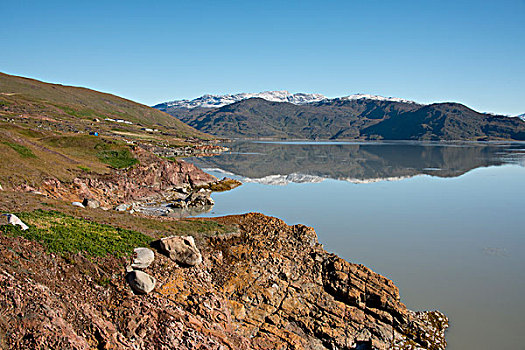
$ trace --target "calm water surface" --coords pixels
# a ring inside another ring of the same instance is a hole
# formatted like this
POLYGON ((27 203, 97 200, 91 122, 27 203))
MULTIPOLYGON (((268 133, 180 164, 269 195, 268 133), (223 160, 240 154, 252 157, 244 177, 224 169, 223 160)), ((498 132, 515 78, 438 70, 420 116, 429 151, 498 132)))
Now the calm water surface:
POLYGON ((525 144, 460 144, 400 143, 271 143, 238 142, 228 145, 232 152, 216 157, 188 159, 218 177, 225 175, 241 179, 246 184, 230 192, 213 194, 216 204, 206 216, 217 216, 255 211, 281 218, 289 224, 301 223, 314 227, 324 247, 351 262, 361 263, 393 280, 400 289, 402 301, 412 310, 439 309, 449 316, 451 326, 447 333, 448 349, 525 349, 525 205, 525 144))

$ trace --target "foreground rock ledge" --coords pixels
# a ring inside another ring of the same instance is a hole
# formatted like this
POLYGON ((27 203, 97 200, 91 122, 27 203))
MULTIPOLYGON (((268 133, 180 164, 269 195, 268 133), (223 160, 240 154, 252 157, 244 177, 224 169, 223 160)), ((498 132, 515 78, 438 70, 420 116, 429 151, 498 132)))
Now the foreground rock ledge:
POLYGON ((71 349, 240 349, 431 349, 445 349, 444 332, 448 324, 447 318, 439 312, 411 312, 400 302, 398 290, 391 281, 360 265, 349 263, 323 250, 313 229, 302 225, 288 226, 281 220, 256 213, 217 219, 224 222, 239 224, 239 232, 213 237, 194 237, 203 257, 202 263, 194 267, 182 267, 160 253, 147 270, 157 281, 158 287, 148 295, 137 296, 130 292, 122 275, 122 261, 112 258, 93 261, 78 254, 66 259, 46 253, 39 244, 20 238, 0 237, 0 308, 3 312, 0 321, 0 348, 28 349, 45 347, 71 349))

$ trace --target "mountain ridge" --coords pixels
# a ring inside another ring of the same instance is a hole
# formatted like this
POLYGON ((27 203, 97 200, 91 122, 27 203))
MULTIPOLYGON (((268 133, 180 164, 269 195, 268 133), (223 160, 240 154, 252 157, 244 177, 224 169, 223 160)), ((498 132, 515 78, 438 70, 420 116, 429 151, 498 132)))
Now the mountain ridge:
POLYGON ((376 99, 362 98, 346 98, 328 99, 302 104, 295 104, 287 102, 274 102, 259 98, 250 98, 216 108, 189 108, 167 107, 166 112, 200 131, 227 138, 249 138, 331 140, 431 140, 437 141, 470 140, 525 140, 525 122, 519 119, 478 112, 460 103, 448 102, 423 105, 412 102, 401 102, 390 98, 376 99))
POLYGON ((191 100, 186 99, 163 102, 152 107, 161 110, 168 108, 185 108, 189 109, 198 108, 217 108, 240 101, 252 98, 261 98, 271 102, 286 102, 299 105, 304 104, 308 104, 322 101, 341 100, 353 100, 364 99, 410 103, 418 104, 416 102, 400 98, 358 93, 346 96, 331 98, 325 96, 321 94, 311 93, 291 93, 286 90, 277 90, 273 91, 267 91, 256 93, 244 93, 220 95, 216 95, 206 94, 191 100))

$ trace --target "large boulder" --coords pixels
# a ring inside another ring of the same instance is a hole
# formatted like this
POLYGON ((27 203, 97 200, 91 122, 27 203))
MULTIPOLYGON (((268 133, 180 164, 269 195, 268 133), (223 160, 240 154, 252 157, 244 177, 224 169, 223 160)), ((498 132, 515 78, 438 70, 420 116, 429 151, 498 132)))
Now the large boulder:
POLYGON ((131 267, 137 269, 144 269, 146 268, 153 262, 154 258, 154 253, 151 249, 142 247, 139 247, 134 249, 134 258, 131 267))
POLYGON ((97 208, 101 205, 100 204, 97 200, 88 198, 85 198, 82 203, 85 207, 92 208, 97 208))
POLYGON ((126 211, 130 210, 131 206, 131 204, 119 204, 121 205, 117 205, 114 209, 117 211, 126 211))
POLYGON ((12 214, 3 214, 8 224, 19 226, 23 230, 27 230, 29 227, 19 219, 16 215, 12 214))
POLYGON ((189 236, 169 236, 161 239, 159 245, 161 250, 173 260, 178 263, 183 265, 192 266, 196 265, 202 262, 202 256, 199 250, 196 246, 193 237, 189 236))
POLYGON ((214 205, 214 201, 213 200, 210 196, 211 195, 211 191, 210 191, 202 189, 197 192, 194 192, 187 196, 184 201, 186 202, 186 206, 188 207, 205 206, 210 206, 214 205))
POLYGON ((144 272, 137 270, 133 270, 126 275, 126 279, 133 291, 138 294, 147 294, 151 292, 155 288, 156 280, 155 278, 144 272))
POLYGON ((168 205, 169 208, 173 208, 178 209, 186 208, 187 206, 187 202, 183 199, 177 199, 168 205))

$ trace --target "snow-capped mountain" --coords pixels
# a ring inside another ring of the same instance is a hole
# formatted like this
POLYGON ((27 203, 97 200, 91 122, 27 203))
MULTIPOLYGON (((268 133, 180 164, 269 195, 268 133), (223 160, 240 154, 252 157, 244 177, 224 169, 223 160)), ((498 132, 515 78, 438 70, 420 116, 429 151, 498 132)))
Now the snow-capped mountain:
POLYGON ((364 99, 380 101, 398 102, 403 103, 407 103, 416 104, 416 102, 404 99, 392 97, 385 97, 376 95, 364 94, 353 94, 355 95, 351 95, 339 98, 341 100, 357 100, 364 99))
POLYGON ((199 107, 204 108, 215 108, 220 107, 251 98, 260 98, 274 102, 287 102, 295 104, 303 104, 321 101, 326 99, 324 95, 316 94, 299 93, 293 94, 285 90, 281 91, 269 91, 258 93, 245 93, 222 95, 211 95, 207 94, 192 100, 177 100, 164 103, 165 107, 180 108, 186 108, 190 109, 199 107))
POLYGON ((521 120, 525 121, 525 112, 524 114, 518 115, 516 117, 521 119, 521 120))
POLYGON ((298 93, 293 94, 287 91, 284 90, 280 91, 268 91, 257 93, 244 93, 224 95, 211 95, 207 94, 192 100, 175 100, 159 104, 153 107, 160 109, 173 108, 184 108, 191 109, 199 107, 202 108, 217 108, 247 99, 252 98, 260 98, 274 102, 286 102, 300 105, 323 101, 338 100, 358 100, 363 99, 409 103, 415 104, 415 102, 399 98, 381 96, 364 94, 356 94, 343 97, 333 98, 329 98, 320 94, 298 93))

